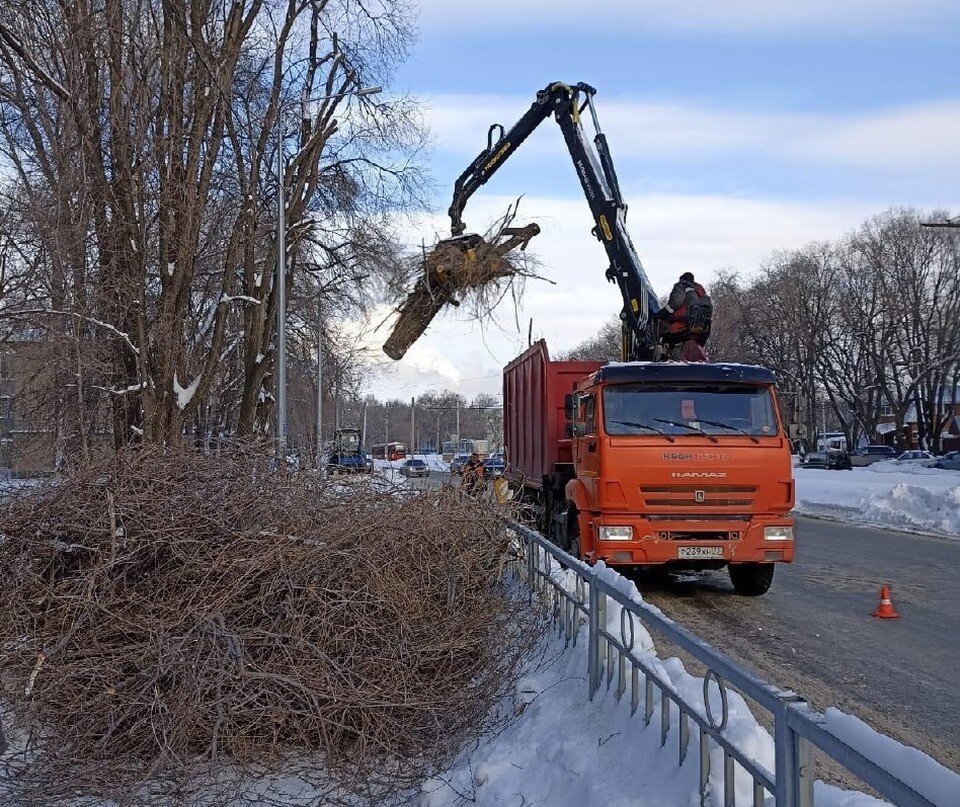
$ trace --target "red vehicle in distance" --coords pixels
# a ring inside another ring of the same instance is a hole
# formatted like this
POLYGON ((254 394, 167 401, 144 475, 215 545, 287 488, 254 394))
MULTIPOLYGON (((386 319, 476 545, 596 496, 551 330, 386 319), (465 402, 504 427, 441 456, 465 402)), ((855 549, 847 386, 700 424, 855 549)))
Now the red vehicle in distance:
POLYGON ((391 442, 391 443, 375 445, 371 447, 370 454, 373 459, 392 461, 403 459, 406 457, 406 449, 405 444, 398 442, 391 442))

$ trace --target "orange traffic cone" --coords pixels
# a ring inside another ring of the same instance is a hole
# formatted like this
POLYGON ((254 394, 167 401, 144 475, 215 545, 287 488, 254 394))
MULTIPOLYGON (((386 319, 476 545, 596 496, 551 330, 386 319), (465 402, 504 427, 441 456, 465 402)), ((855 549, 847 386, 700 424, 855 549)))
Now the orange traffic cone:
POLYGON ((880 603, 878 608, 872 615, 879 618, 888 619, 900 618, 900 616, 894 609, 890 596, 890 591, 888 585, 883 585, 881 589, 880 598, 880 603))

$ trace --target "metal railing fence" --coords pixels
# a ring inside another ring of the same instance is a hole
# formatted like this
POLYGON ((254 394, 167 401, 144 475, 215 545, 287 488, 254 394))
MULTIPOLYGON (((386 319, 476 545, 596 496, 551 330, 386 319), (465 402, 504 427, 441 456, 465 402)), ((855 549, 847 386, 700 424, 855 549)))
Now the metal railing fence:
POLYGON ((813 807, 815 774, 814 747, 893 803, 907 807, 937 807, 927 798, 829 730, 824 716, 808 706, 796 693, 779 689, 720 652, 652 606, 633 600, 617 589, 594 568, 573 558, 540 534, 513 521, 509 526, 518 539, 517 571, 531 591, 549 611, 566 643, 576 646, 583 618, 587 626, 588 658, 588 696, 592 700, 603 686, 620 701, 629 688, 631 715, 642 707, 644 724, 652 723, 659 695, 659 722, 661 746, 665 745, 676 716, 679 765, 686 761, 692 729, 699 733, 699 784, 701 803, 708 803, 712 746, 723 750, 722 797, 724 807, 735 805, 735 778, 738 765, 752 778, 752 804, 761 807, 770 793, 777 807, 813 807), (687 700, 649 658, 635 652, 635 619, 706 666, 702 706, 687 700), (729 719, 727 684, 769 713, 774 731, 775 770, 771 772, 743 751, 724 733, 729 719), (608 630, 607 610, 610 600, 620 605, 619 631, 608 630), (554 575, 563 566, 575 574, 574 588, 568 591, 554 575), (719 692, 719 715, 710 698, 711 681, 719 692))

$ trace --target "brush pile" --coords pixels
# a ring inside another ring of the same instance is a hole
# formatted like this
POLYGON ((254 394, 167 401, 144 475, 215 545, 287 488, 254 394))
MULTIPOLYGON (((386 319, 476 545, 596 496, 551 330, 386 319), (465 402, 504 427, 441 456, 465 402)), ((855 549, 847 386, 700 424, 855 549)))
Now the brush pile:
POLYGON ((363 799, 382 805, 446 765, 464 744, 490 728, 492 708, 510 690, 538 630, 501 581, 508 545, 495 508, 445 489, 398 495, 362 478, 334 483, 299 473, 276 473, 269 457, 253 449, 232 449, 217 456, 145 448, 120 453, 10 501, 0 513, 0 581, 5 601, 0 613, 0 697, 11 745, 0 771, 0 804, 85 804, 99 798, 134 804, 302 803, 262 783, 277 773, 309 784, 314 804, 363 799))
POLYGON ((516 204, 483 235, 470 235, 438 242, 429 253, 410 262, 403 289, 411 288, 398 306, 400 315, 390 336, 382 348, 394 360, 400 360, 410 347, 425 331, 436 315, 447 305, 459 306, 465 300, 472 304, 476 316, 481 317, 490 313, 516 279, 533 276, 529 260, 516 254, 517 250, 523 252, 531 239, 541 231, 536 223, 521 227, 513 227, 516 210, 516 204))

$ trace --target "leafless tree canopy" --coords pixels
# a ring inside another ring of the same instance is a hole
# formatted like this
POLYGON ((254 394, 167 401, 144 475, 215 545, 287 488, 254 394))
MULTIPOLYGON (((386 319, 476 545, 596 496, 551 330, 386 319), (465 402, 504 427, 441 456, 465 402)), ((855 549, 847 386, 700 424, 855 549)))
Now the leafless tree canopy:
POLYGON ((621 360, 622 324, 619 317, 615 317, 602 326, 596 336, 586 340, 565 353, 557 357, 562 360, 581 361, 617 361, 621 360))
MULTIPOLYGON (((906 415, 918 412, 916 440, 922 447, 937 449, 953 415, 960 376, 960 239, 956 230, 920 228, 920 221, 945 219, 943 211, 923 215, 913 210, 892 210, 870 219, 837 243, 819 243, 772 255, 758 271, 744 280, 730 272, 721 272, 709 289, 715 306, 714 328, 709 345, 712 359, 750 362, 770 366, 778 375, 785 418, 809 439, 820 430, 824 406, 831 414, 830 420, 855 444, 862 438, 874 441, 882 414, 892 416, 896 438, 902 445, 906 415)), ((607 358, 619 339, 611 324, 597 338, 574 349, 570 358, 607 358)))
POLYGON ((107 407, 114 441, 171 441, 191 425, 246 434, 264 430, 271 414, 275 288, 278 147, 284 150, 282 182, 287 189, 290 323, 295 362, 299 345, 314 344, 318 298, 327 316, 364 311, 398 266, 388 213, 418 199, 421 178, 417 161, 423 136, 411 101, 349 94, 388 80, 412 38, 407 8, 395 0, 206 0, 185 4, 155 0, 41 1, 0 8, 0 141, 5 171, 14 178, 0 196, 0 310, 9 337, 42 338, 49 347, 49 377, 34 390, 56 423, 64 456, 86 454, 97 408, 107 407))
POLYGON ((214 795, 246 793, 251 802, 292 804, 255 778, 281 773, 312 785, 320 803, 334 803, 334 793, 361 795, 379 804, 437 771, 496 718, 495 703, 508 692, 538 630, 501 580, 508 544, 497 509, 448 489, 401 494, 355 478, 335 485, 301 473, 277 475, 264 453, 236 449, 214 456, 156 448, 129 449, 16 500, 0 518, 0 583, 13 608, 0 609, 0 694, 7 710, 4 728, 22 753, 6 760, 0 802, 52 805, 72 802, 77 794, 147 803, 215 804, 214 795))

